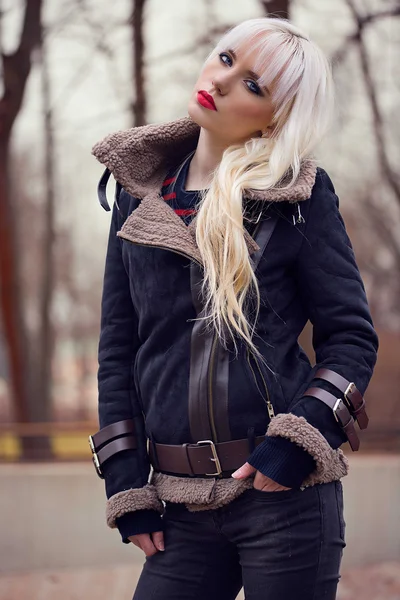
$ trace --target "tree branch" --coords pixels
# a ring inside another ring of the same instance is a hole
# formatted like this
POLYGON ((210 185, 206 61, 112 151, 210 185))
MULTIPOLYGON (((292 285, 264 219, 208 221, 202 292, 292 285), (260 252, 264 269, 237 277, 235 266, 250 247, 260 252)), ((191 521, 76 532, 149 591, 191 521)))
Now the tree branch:
POLYGON ((223 35, 228 29, 234 26, 234 24, 228 25, 221 25, 215 26, 211 28, 202 36, 197 37, 192 44, 170 52, 157 56, 150 58, 151 62, 154 61, 160 62, 164 61, 168 61, 177 57, 184 53, 190 54, 196 52, 200 48, 207 46, 211 46, 213 38, 214 37, 223 35))
POLYGON ((27 0, 26 5, 22 30, 19 46, 15 52, 9 55, 1 54, 2 66, 4 82, 4 94, 0 101, 0 136, 9 136, 12 126, 21 107, 27 80, 30 72, 32 61, 32 51, 39 44, 40 36, 40 20, 41 16, 42 0, 27 0))
POLYGON ((363 30, 368 25, 378 20, 388 17, 400 16, 400 6, 393 8, 379 11, 362 16, 357 14, 358 29, 354 32, 347 36, 341 47, 332 55, 331 60, 334 67, 338 66, 344 60, 351 45, 359 40, 359 29, 363 30))
MULTIPOLYGON (((359 15, 355 6, 353 0, 346 0, 357 26, 356 32, 358 41, 357 45, 360 58, 361 66, 367 93, 369 99, 373 117, 372 122, 374 132, 377 145, 378 158, 383 172, 390 186, 396 197, 398 203, 400 204, 400 184, 389 162, 385 143, 383 118, 380 109, 377 96, 376 87, 374 83, 370 66, 366 45, 364 41, 364 27, 363 23, 364 19, 359 15)), ((400 6, 397 10, 400 15, 400 6)))

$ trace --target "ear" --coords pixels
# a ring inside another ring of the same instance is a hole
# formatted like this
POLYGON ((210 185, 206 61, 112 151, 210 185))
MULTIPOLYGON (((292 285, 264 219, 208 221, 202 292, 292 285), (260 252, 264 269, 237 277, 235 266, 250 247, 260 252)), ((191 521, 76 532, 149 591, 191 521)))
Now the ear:
POLYGON ((272 134, 274 127, 275 126, 269 125, 265 130, 261 132, 261 137, 267 138, 268 137, 272 134))

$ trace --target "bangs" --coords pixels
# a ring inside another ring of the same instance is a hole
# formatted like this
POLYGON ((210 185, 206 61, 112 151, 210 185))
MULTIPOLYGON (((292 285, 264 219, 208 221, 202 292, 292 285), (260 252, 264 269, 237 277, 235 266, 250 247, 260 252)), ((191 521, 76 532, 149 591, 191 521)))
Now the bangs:
POLYGON ((256 82, 270 90, 272 100, 276 108, 276 119, 287 103, 291 101, 298 90, 304 71, 304 53, 302 45, 302 40, 293 33, 288 30, 285 22, 285 30, 279 26, 278 19, 274 19, 276 25, 261 20, 255 19, 240 24, 229 31, 220 39, 217 46, 212 52, 207 60, 223 50, 228 51, 232 49, 239 58, 247 59, 255 50, 257 57, 254 64, 249 67, 260 76, 256 82))

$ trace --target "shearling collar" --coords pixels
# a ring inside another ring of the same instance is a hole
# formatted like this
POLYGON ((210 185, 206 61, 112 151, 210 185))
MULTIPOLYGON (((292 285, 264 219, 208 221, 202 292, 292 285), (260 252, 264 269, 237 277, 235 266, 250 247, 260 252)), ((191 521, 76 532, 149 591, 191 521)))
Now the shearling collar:
MULTIPOLYGON (((197 147, 200 128, 190 117, 183 117, 176 120, 160 124, 151 124, 113 133, 94 145, 92 152, 95 157, 110 170, 116 180, 133 196, 142 200, 139 206, 126 220, 118 236, 138 244, 167 248, 187 255, 202 264, 195 234, 196 216, 187 226, 168 204, 166 204, 160 195, 162 184, 170 167, 176 164, 197 147)), ((315 182, 316 172, 316 163, 312 157, 302 161, 299 175, 293 187, 289 190, 279 189, 259 191, 255 190, 246 190, 245 195, 248 199, 275 202, 280 201, 297 202, 309 198, 315 182)), ((244 236, 250 254, 259 249, 258 245, 245 229, 244 236)))
MULTIPOLYGON (((200 128, 190 117, 184 117, 170 122, 159 124, 151 124, 110 134, 101 141, 94 145, 92 152, 94 156, 112 172, 114 176, 129 193, 136 197, 142 198, 150 193, 159 191, 170 166, 176 164, 197 146, 200 128)), ((253 199, 271 201, 284 201, 295 202, 309 198, 315 181, 316 171, 315 161, 311 158, 302 161, 300 173, 294 186, 289 190, 281 190, 277 189, 262 191, 246 190, 246 197, 253 199)))

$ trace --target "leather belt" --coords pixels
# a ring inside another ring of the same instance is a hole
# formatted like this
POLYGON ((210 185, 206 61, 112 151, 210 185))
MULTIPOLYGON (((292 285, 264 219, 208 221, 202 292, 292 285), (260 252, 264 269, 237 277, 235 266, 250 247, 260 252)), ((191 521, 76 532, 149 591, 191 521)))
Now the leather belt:
MULTIPOLYGON (((149 457, 155 471, 179 475, 219 476, 225 472, 235 470, 243 465, 251 452, 248 439, 241 439, 225 442, 215 443, 210 440, 199 441, 195 444, 188 443, 180 445, 170 445, 155 443, 149 440, 149 457)), ((265 441, 265 436, 259 436, 255 438, 255 446, 265 441)))
POLYGON ((354 425, 354 420, 349 410, 343 400, 326 391, 321 388, 311 387, 304 392, 304 396, 312 396, 320 400, 330 407, 333 411, 335 419, 337 420, 345 434, 353 451, 358 451, 360 443, 354 425))

